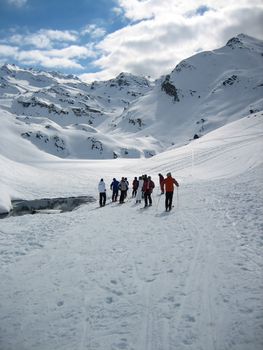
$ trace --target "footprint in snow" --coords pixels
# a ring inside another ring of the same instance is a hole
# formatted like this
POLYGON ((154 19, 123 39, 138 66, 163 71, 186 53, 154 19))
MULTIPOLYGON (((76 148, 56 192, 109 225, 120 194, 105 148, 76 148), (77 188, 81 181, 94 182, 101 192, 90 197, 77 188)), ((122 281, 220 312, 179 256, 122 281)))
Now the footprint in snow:
POLYGON ((107 297, 106 299, 106 303, 110 304, 113 303, 113 298, 111 297, 107 297))
POLYGON ((184 318, 186 321, 191 322, 195 322, 196 321, 195 317, 194 317, 190 315, 185 315, 184 318))

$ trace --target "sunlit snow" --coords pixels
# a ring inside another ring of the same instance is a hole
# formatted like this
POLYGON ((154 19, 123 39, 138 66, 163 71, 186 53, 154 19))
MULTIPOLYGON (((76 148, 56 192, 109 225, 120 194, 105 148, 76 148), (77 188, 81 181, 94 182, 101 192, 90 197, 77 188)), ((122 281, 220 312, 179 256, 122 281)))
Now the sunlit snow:
MULTIPOLYGON (((108 129, 104 123, 101 129, 81 121, 81 126, 60 125, 46 116, 16 114, 12 108, 13 98, 17 98, 15 85, 10 84, 1 98, 0 117, 0 166, 1 172, 0 195, 0 213, 10 212, 14 200, 36 201, 45 198, 62 198, 88 196, 95 198, 95 202, 84 203, 68 212, 56 206, 46 211, 41 209, 22 216, 10 216, 0 219, 0 346, 1 350, 35 349, 39 350, 62 349, 113 350, 117 349, 150 350, 209 350, 213 349, 258 350, 263 348, 262 256, 263 240, 263 114, 258 93, 252 87, 241 108, 229 108, 230 102, 241 101, 234 92, 230 96, 223 116, 218 113, 212 128, 213 115, 209 115, 209 127, 199 139, 184 141, 194 119, 178 119, 178 129, 172 125, 168 133, 174 131, 179 136, 182 129, 181 146, 169 144, 169 149, 162 151, 165 129, 160 121, 173 115, 147 114, 153 125, 143 134, 124 129, 118 116, 118 132, 108 129), (150 174, 156 186, 153 192, 153 206, 142 211, 143 203, 137 204, 131 196, 131 186, 124 204, 112 203, 110 185, 113 178, 127 177, 131 185, 134 176, 150 174), (81 127, 87 128, 87 133, 100 134, 103 143, 108 138, 108 155, 115 149, 135 150, 131 158, 120 154, 116 159, 106 156, 97 160, 90 151, 84 152, 77 134, 81 127), (66 149, 69 155, 56 155, 53 146, 47 149, 20 134, 29 131, 42 131, 49 125, 47 135, 52 136, 51 130, 59 131, 71 146, 66 149), (166 174, 169 170, 181 186, 175 190, 171 212, 164 212, 164 195, 160 195, 158 173, 166 174), (98 204, 98 183, 102 177, 108 189, 106 207, 100 208, 98 204), (144 151, 151 148, 156 152, 155 156, 144 158, 144 151), (251 100, 258 101, 257 110, 249 111, 251 100)), ((143 107, 153 90, 145 92, 133 105, 137 112, 140 103, 143 107)), ((212 111, 222 111, 222 98, 211 97, 209 104, 214 103, 212 111)), ((24 87, 33 92, 35 86, 30 80, 24 75, 24 87)), ((175 105, 167 104, 168 112, 175 105)), ((158 95, 162 100, 170 97, 158 95)))

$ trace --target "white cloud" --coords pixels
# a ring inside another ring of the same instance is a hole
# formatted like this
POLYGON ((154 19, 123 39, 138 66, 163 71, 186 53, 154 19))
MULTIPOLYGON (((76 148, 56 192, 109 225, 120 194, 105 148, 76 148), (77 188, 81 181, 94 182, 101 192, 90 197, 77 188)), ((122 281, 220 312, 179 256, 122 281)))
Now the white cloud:
POLYGON ((82 46, 73 45, 62 49, 54 49, 47 51, 46 50, 46 55, 48 55, 51 57, 57 57, 76 58, 81 59, 89 57, 94 57, 94 52, 90 49, 86 47, 82 46))
POLYGON ((263 4, 261 0, 216 0, 208 0, 204 2, 200 0, 148 0, 144 1, 132 0, 119 0, 119 12, 134 22, 130 25, 106 36, 96 47, 101 56, 93 62, 100 72, 82 75, 84 79, 89 80, 110 78, 122 71, 126 71, 136 74, 150 75, 155 78, 172 70, 179 61, 188 57, 201 50, 212 50, 224 45, 228 39, 242 32, 249 35, 263 39, 262 23, 263 19, 263 4))
POLYGON ((17 48, 7 45, 1 45, 0 43, 0 56, 6 58, 15 56, 18 50, 17 49, 17 48))
POLYGON ((55 69, 77 69, 82 70, 83 68, 81 64, 80 64, 75 60, 70 57, 69 58, 62 55, 61 56, 49 54, 51 53, 47 51, 36 50, 32 50, 30 51, 19 51, 16 55, 16 59, 23 63, 23 64, 30 65, 40 65, 43 67, 55 69))
POLYGON ((8 41, 11 45, 12 44, 20 46, 30 45, 39 48, 46 48, 51 46, 51 42, 50 42, 49 38, 42 34, 37 33, 35 34, 27 35, 15 34, 10 37, 8 41))
POLYGON ((49 30, 43 29, 39 31, 40 33, 41 34, 46 35, 50 40, 57 41, 76 41, 78 36, 77 37, 77 33, 74 31, 67 31, 69 30, 64 31, 54 30, 49 30))
MULTIPOLYGON (((238 2, 235 0, 186 0, 188 1, 180 0, 147 0, 143 1, 137 0, 118 0, 119 6, 123 13, 125 17, 131 20, 137 21, 143 19, 147 19, 154 17, 164 18, 166 15, 170 14, 182 16, 186 16, 189 12, 193 12, 194 9, 200 9, 200 7, 205 6, 208 8, 212 8, 218 11, 220 11, 228 7, 242 8, 243 7, 253 7, 262 4, 262 0, 239 0, 238 2)), ((198 15, 198 11, 196 14, 198 15)))
POLYGON ((81 32, 82 37, 83 36, 85 35, 89 35, 93 38, 98 38, 102 37, 106 34, 106 30, 105 29, 94 24, 89 25, 85 26, 81 32))
POLYGON ((78 38, 77 34, 73 31, 68 31, 50 30, 42 29, 37 32, 32 34, 33 33, 21 34, 15 34, 11 36, 8 40, 9 43, 21 46, 30 45, 40 49, 50 48, 57 42, 75 42, 78 38))
POLYGON ((78 62, 81 59, 89 58, 94 56, 94 52, 90 49, 86 47, 73 45, 62 49, 40 50, 21 50, 17 47, 6 45, 0 45, 0 55, 2 62, 5 59, 12 60, 16 60, 22 64, 29 65, 40 65, 47 68, 66 69, 71 69, 84 70, 83 66, 78 62))
POLYGON ((119 16, 123 14, 123 10, 119 7, 114 7, 112 10, 113 13, 117 16, 119 16))
POLYGON ((23 7, 27 2, 27 0, 7 0, 10 5, 13 5, 17 7, 23 7))

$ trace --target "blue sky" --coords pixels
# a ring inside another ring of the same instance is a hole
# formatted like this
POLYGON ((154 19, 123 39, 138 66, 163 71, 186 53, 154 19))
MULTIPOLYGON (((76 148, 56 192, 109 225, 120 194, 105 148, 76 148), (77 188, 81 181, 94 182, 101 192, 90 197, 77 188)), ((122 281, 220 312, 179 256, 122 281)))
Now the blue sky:
POLYGON ((262 25, 263 21, 263 2, 259 0, 189 0, 34 0, 0 0, 0 64, 9 63, 14 63, 22 67, 30 67, 76 74, 86 81, 109 79, 124 71, 139 75, 149 75, 155 78, 168 73, 182 60, 202 50, 211 50, 224 45, 228 39, 238 34, 243 33, 263 39, 262 25))
POLYGON ((73 1, 63 0, 15 0, 11 1, 5 0, 0 0, 0 29, 5 30, 8 28, 27 28, 31 31, 36 31, 41 28, 49 28, 63 30, 82 28, 88 24, 94 24, 104 26, 110 31, 118 29, 122 24, 122 20, 115 15, 113 10, 116 5, 116 1, 106 0, 77 0, 73 1))

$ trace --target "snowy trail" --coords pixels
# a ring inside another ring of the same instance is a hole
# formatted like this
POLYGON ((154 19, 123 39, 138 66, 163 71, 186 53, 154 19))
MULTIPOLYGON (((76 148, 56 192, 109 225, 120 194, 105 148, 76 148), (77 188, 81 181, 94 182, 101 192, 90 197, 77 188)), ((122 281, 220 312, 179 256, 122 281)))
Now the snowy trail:
MULTIPOLYGON (((1 222, 1 231, 11 234, 14 221, 18 223, 17 238, 28 230, 32 245, 27 251, 26 245, 12 255, 6 255, 2 265, 1 279, 3 287, 1 291, 1 314, 0 318, 1 332, 1 349, 44 349, 50 348, 59 349, 86 349, 93 350, 118 349, 179 350, 262 349, 263 312, 262 297, 262 255, 263 238, 260 234, 263 222, 251 220, 244 225, 242 214, 250 203, 249 197, 234 191, 234 186, 256 186, 240 176, 231 189, 231 180, 191 184, 180 188, 178 210, 176 205, 171 213, 164 213, 163 196, 156 210, 158 197, 154 197, 155 206, 142 211, 132 200, 121 206, 114 203, 95 210, 98 204, 90 204, 70 213, 48 216, 49 225, 44 216, 27 221, 26 217, 12 218, 1 222), (39 225, 42 220, 42 235, 37 234, 38 228, 34 227, 34 221, 39 225), (241 204, 238 210, 234 203, 238 199, 241 204), (52 226, 56 225, 56 233, 52 232, 52 226)), ((250 218, 256 215, 261 203, 254 203, 254 212, 250 212, 250 218)), ((261 175, 261 169, 253 172, 255 178, 261 175)))

